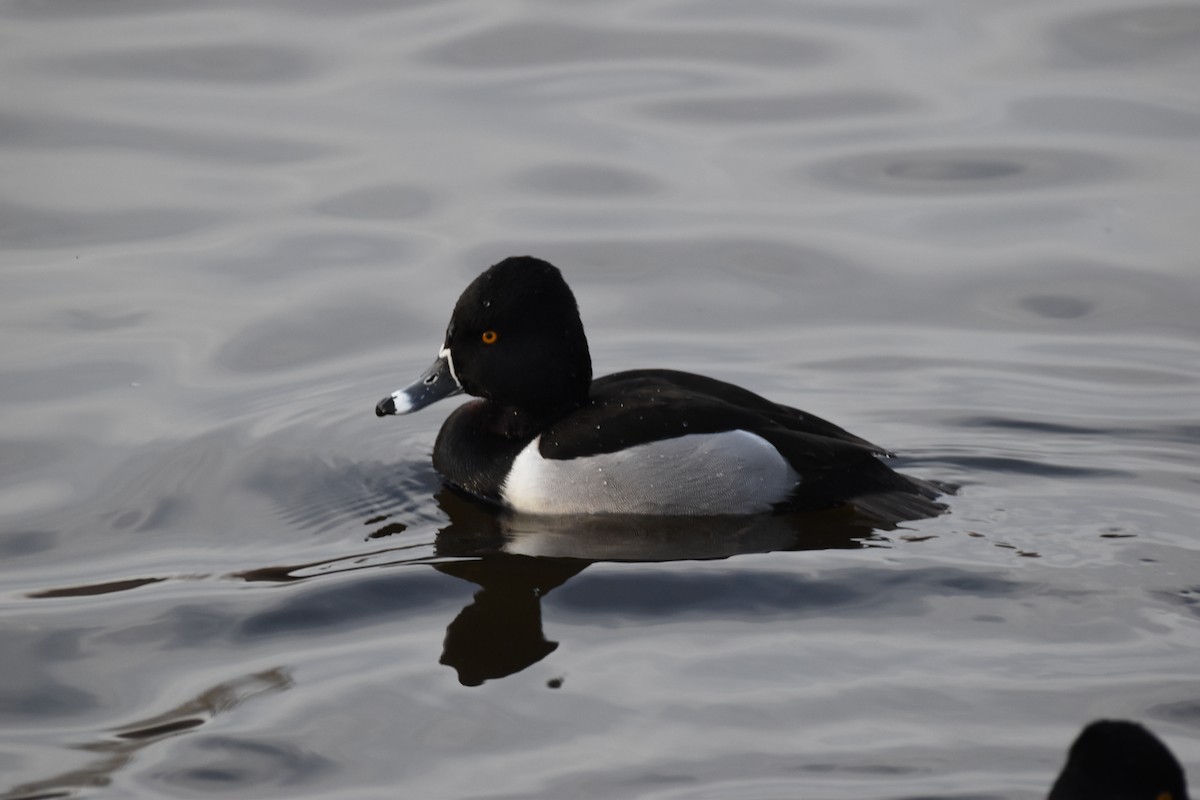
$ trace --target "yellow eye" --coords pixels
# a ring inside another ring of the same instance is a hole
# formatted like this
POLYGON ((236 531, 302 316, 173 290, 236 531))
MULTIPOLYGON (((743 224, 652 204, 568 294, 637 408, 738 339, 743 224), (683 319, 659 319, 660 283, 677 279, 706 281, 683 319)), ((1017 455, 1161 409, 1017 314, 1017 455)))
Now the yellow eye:
POLYGON ((1173 800, 1173 795, 1169 792, 1163 792, 1158 795, 1157 800, 1173 800))
POLYGON ((487 330, 482 333, 481 339, 484 344, 489 345, 494 344, 498 339, 498 334, 493 330, 487 330))

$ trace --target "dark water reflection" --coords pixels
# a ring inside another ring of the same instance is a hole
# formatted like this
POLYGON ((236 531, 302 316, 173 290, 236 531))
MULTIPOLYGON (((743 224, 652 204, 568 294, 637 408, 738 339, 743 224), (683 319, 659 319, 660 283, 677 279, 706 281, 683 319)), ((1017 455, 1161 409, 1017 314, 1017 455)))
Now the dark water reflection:
MULTIPOLYGON (((462 684, 474 686, 521 671, 555 651, 557 643, 547 642, 542 631, 542 598, 596 562, 659 562, 729 558, 733 555, 788 550, 855 549, 876 542, 880 522, 865 519, 849 509, 820 513, 698 518, 576 518, 532 517, 501 512, 444 488, 436 498, 450 522, 438 531, 431 554, 406 555, 412 546, 403 545, 321 562, 263 567, 241 572, 233 577, 252 582, 290 583, 346 572, 377 569, 381 564, 429 563, 439 572, 476 584, 480 589, 448 625, 440 662, 455 669, 462 684)), ((355 624, 442 603, 447 597, 441 582, 409 576, 362 579, 352 586, 302 593, 285 605, 252 617, 239 626, 238 637, 278 636, 355 624)), ((687 606, 701 614, 718 610, 714 603, 732 599, 729 590, 705 591, 707 602, 697 603, 692 591, 679 582, 655 582, 653 598, 623 589, 612 594, 632 605, 615 608, 608 601, 593 604, 598 613, 625 613, 635 607, 652 616, 677 613, 687 606)), ((766 612, 758 595, 779 596, 760 582, 732 593, 751 593, 726 610, 766 612)), ((405 532, 386 514, 369 518, 368 526, 380 526, 368 536, 373 542, 405 532)), ((800 589, 788 609, 796 612, 805 601, 823 602, 832 598, 828 588, 800 589)), ((101 593, 101 588, 85 586, 42 593, 38 597, 101 593)), ((643 585, 646 578, 640 575, 632 585, 643 585)), ((296 510, 301 519, 312 512, 296 510)))

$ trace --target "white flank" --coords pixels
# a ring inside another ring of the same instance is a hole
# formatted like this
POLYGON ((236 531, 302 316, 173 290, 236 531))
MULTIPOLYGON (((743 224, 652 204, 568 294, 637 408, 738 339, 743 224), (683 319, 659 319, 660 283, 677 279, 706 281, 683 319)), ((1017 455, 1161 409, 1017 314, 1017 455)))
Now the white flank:
POLYGON ((520 512, 542 514, 612 513, 670 515, 748 514, 771 510, 772 505, 786 499, 799 481, 799 475, 767 440, 746 431, 736 430, 714 434, 696 434, 648 443, 613 453, 568 460, 544 459, 538 451, 540 436, 518 454, 502 488, 501 497, 508 506, 520 512))

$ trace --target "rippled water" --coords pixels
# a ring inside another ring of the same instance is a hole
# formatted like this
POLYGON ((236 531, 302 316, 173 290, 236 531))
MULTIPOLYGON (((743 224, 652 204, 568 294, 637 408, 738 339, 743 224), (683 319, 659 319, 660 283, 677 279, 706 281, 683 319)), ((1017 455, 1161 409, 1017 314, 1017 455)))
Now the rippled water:
POLYGON ((648 2, 634 3, 214 3, 12 0, 0 4, 0 303, 0 798, 109 797, 784 798, 1043 797, 1076 729, 1098 715, 1140 718, 1165 738, 1200 782, 1200 392, 1200 92, 1200 9, 1193 4, 648 2), (442 491, 428 461, 434 434, 451 405, 380 422, 372 404, 427 366, 459 290, 487 264, 527 251, 559 263, 579 297, 598 372, 662 365, 714 374, 821 415, 898 452, 902 471, 961 487, 945 517, 875 530, 836 514, 681 526, 505 520, 442 491))

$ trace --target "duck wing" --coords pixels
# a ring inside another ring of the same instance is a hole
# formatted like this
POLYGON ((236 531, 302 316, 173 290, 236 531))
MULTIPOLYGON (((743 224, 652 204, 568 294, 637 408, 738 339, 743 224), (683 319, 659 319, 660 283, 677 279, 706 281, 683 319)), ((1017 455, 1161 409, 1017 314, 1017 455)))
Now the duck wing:
POLYGON ((538 449, 547 459, 572 459, 613 452, 648 443, 693 434, 746 430, 770 442, 802 477, 784 508, 807 510, 833 507, 853 499, 856 509, 870 517, 889 522, 935 516, 946 508, 934 500, 941 493, 934 485, 896 473, 879 459, 891 455, 888 451, 812 414, 773 402, 743 388, 705 376, 670 370, 635 370, 608 375, 593 382, 589 403, 548 427, 541 435, 538 449))
POLYGON ((679 371, 657 369, 626 371, 599 378, 592 383, 589 402, 553 424, 541 435, 540 450, 545 458, 569 459, 614 452, 638 445, 687 435, 745 430, 775 443, 777 438, 803 460, 833 459, 844 452, 888 456, 889 452, 815 415, 773 402, 743 388, 708 377, 679 371))

